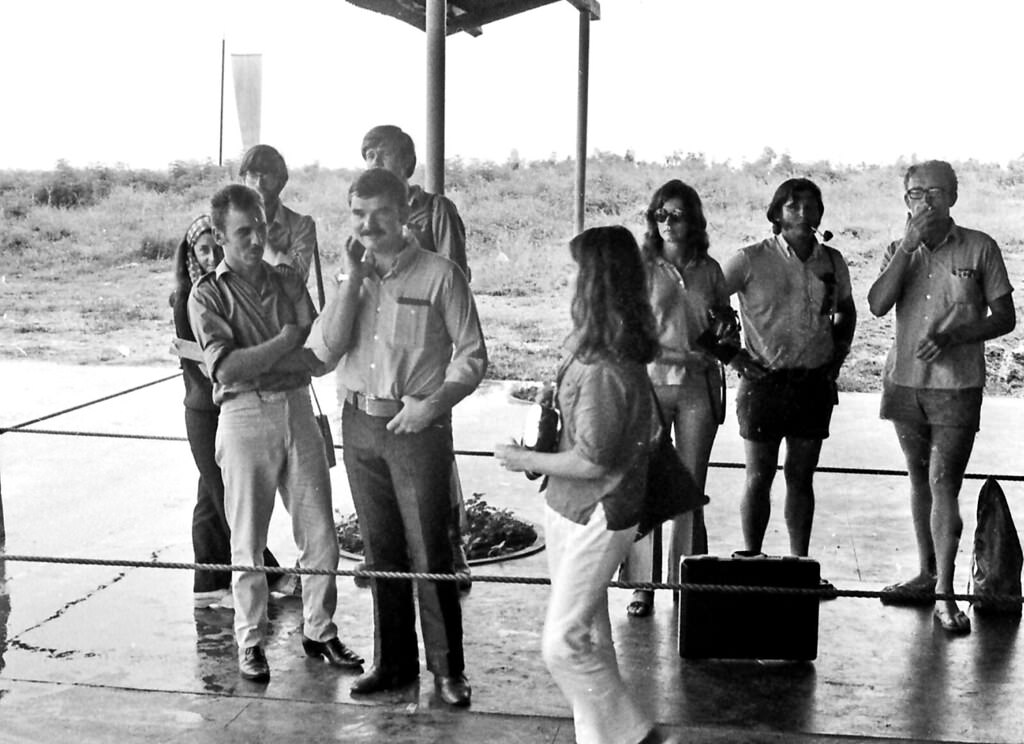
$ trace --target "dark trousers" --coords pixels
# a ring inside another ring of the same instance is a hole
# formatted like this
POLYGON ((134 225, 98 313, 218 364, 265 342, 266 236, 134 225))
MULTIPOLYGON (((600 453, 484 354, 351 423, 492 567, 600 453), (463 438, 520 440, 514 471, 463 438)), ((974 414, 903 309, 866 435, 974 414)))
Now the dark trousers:
MULTIPOLYGON (((432 426, 419 433, 396 435, 386 430, 387 417, 372 417, 346 403, 343 413, 344 460, 363 539, 367 568, 379 571, 452 573, 453 555, 449 534, 452 518, 450 483, 454 456, 450 423, 432 426)), ((374 603, 375 637, 374 663, 390 670, 409 671, 418 667, 418 656, 413 585, 410 580, 376 579, 371 581, 374 603)), ((464 672, 461 607, 455 581, 418 581, 416 587, 427 668, 438 675, 458 675, 464 672)))
MULTIPOLYGON (((192 535, 195 563, 231 564, 230 533, 224 508, 224 486, 220 469, 215 461, 215 440, 220 412, 185 408, 186 433, 194 460, 199 472, 196 503, 193 512, 192 535)), ((228 589, 231 585, 231 572, 198 571, 194 572, 194 592, 204 592, 228 589)), ((268 548, 264 553, 264 563, 268 566, 279 566, 278 562, 268 548)))

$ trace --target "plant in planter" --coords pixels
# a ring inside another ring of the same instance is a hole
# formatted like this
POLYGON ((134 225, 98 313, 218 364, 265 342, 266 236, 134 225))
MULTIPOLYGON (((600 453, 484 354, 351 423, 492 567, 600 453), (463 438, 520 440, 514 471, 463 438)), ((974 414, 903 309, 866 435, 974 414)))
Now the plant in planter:
MULTIPOLYGON (((536 530, 532 525, 517 518, 510 510, 493 507, 486 502, 478 492, 465 501, 467 521, 464 527, 467 557, 470 561, 496 558, 518 552, 535 544, 538 538, 536 530)), ((340 549, 348 554, 362 555, 364 549, 356 514, 340 515, 335 525, 340 549)))

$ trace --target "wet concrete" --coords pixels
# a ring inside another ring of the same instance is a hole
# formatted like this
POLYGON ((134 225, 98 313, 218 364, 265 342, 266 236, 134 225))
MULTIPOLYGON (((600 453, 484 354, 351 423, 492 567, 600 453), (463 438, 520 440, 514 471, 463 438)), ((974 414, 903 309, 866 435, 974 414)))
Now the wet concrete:
MULTIPOLYGON (((573 742, 569 709, 544 667, 538 651, 547 587, 478 582, 464 601, 467 659, 475 696, 470 711, 449 710, 435 700, 429 674, 408 690, 356 700, 347 693, 352 676, 304 658, 300 646, 301 605, 294 598, 272 602, 268 654, 273 680, 263 687, 238 678, 229 610, 192 610, 190 572, 0 562, 0 742, 86 741, 221 742, 246 741, 573 742)), ((936 741, 1022 742, 1024 731, 1015 706, 1024 691, 1024 663, 1018 657, 1018 624, 975 618, 972 635, 954 639, 936 630, 928 610, 883 607, 875 600, 841 599, 820 605, 819 656, 813 663, 686 661, 677 654, 677 615, 671 594, 659 592, 653 618, 626 619, 627 591, 609 591, 622 672, 658 720, 681 731, 685 741, 716 742, 936 741)), ((9 433, 0 437, 0 471, 8 553, 185 561, 191 558, 189 525, 196 479, 186 443, 9 433)), ((841 588, 874 589, 912 572, 915 559, 904 478, 819 474, 813 554, 821 561, 823 574, 841 588)), ((149 368, 89 368, 4 362, 0 416, 5 426, 150 380, 172 370, 149 368)), ((37 428, 183 436, 180 381, 172 381, 39 424, 37 428)), ((902 468, 902 457, 889 426, 878 420, 876 396, 845 395, 823 452, 822 465, 902 468)), ((517 432, 523 407, 509 400, 504 386, 490 385, 456 410, 456 446, 481 451, 517 432)), ((1023 402, 990 398, 970 472, 1017 472, 1017 438, 1024 419, 1023 402)), ((496 468, 489 458, 465 456, 459 459, 465 489, 539 523, 543 505, 535 484, 496 468)), ((713 469, 709 478, 708 534, 713 552, 724 556, 739 547, 738 502, 742 470, 713 469)), ((341 577, 337 620, 343 640, 365 656, 372 651, 370 594, 341 577)), ((965 534, 958 563, 958 590, 967 584, 978 481, 967 482, 963 497, 965 534)), ((545 576, 544 553, 519 560, 477 567, 476 576, 545 576)), ((730 417, 716 443, 713 462, 740 462, 743 450, 730 417)), ((270 542, 286 564, 295 559, 287 522, 277 510, 270 542)), ((765 543, 769 552, 784 552, 787 540, 778 504, 765 543)), ((337 510, 352 511, 342 466, 332 470, 337 510)), ((321 403, 333 410, 332 380, 318 381, 321 403)), ((1015 511, 1024 487, 1009 482, 1003 486, 1015 511)))

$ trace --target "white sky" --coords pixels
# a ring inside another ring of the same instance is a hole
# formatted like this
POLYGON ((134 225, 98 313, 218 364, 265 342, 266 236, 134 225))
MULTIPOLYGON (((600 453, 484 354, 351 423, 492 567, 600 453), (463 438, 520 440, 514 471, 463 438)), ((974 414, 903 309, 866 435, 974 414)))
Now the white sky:
MULTIPOLYGON (((800 160, 828 159, 836 163, 890 163, 901 155, 1001 162, 1024 156, 1024 58, 1020 54, 1024 2, 989 0, 601 0, 602 16, 591 31, 590 153, 597 149, 657 160, 677 150, 735 162, 756 158, 766 145, 800 160)), ((97 163, 162 168, 173 160, 217 160, 221 37, 226 38, 228 53, 263 53, 263 141, 278 146, 292 167, 314 162, 332 166, 358 166, 360 137, 374 123, 399 123, 425 150, 425 36, 411 26, 337 0, 273 2, 9 0, 0 19, 0 168, 51 168, 60 157, 80 166, 97 163)), ((447 155, 503 162, 514 148, 524 160, 574 154, 578 13, 567 3, 558 3, 485 27, 483 37, 451 36, 447 48, 447 155)), ((237 157, 241 148, 228 58, 224 158, 237 157)))

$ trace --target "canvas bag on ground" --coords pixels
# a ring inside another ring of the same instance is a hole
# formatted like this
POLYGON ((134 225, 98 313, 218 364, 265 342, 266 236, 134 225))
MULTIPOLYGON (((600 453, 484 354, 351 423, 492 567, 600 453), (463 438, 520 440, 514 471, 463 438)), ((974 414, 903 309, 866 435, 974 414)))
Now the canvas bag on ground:
MULTIPOLYGON (((1021 575, 1024 556, 1015 526, 1003 491, 995 479, 987 478, 978 496, 976 528, 968 593, 982 595, 1005 595, 1022 596, 1021 575)), ((979 599, 973 602, 974 612, 985 612, 1021 615, 1022 606, 1019 601, 1002 601, 979 599)))

